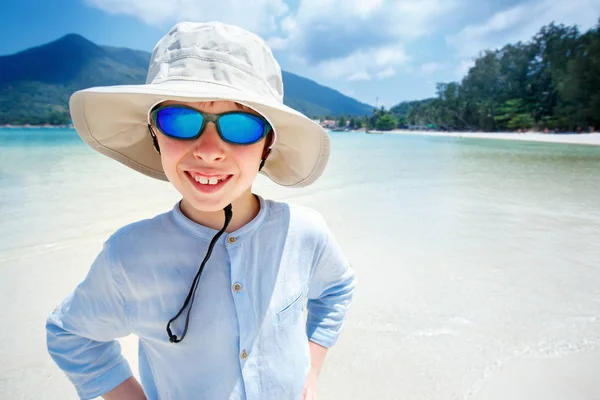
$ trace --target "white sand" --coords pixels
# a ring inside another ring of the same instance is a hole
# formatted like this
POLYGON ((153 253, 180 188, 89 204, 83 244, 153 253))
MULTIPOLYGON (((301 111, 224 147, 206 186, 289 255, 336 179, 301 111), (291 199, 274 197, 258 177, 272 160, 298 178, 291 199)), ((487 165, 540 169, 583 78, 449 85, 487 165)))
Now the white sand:
MULTIPOLYGON (((285 190, 259 177, 257 192, 271 199, 285 200, 315 208, 323 214, 358 273, 358 290, 340 341, 328 354, 318 394, 320 400, 402 399, 411 400, 600 400, 600 269, 597 262, 600 251, 600 179, 596 157, 563 160, 526 157, 469 157, 470 145, 459 155, 442 141, 439 146, 410 140, 376 140, 350 135, 347 142, 340 133, 324 180, 304 190, 285 190)), ((7 187, 0 194, 0 223, 4 230, 0 240, 0 315, 4 328, 0 332, 0 399, 77 399, 72 386, 50 358, 46 350, 44 322, 49 312, 80 282, 107 237, 122 225, 168 210, 179 197, 167 184, 140 176, 111 161, 73 148, 15 156, 5 171, 24 183, 10 198, 7 187)), ((136 371, 136 338, 122 339, 124 354, 136 371)), ((598 134, 547 136, 543 138, 596 138, 598 134)), ((532 133, 512 137, 534 138, 532 133)))
POLYGON ((577 399, 596 400, 600 399, 600 393, 598 387, 598 376, 600 369, 600 350, 584 351, 559 357, 548 357, 518 358, 511 361, 502 366, 484 382, 481 389, 473 396, 471 400, 530 400, 534 399, 553 400, 566 400, 577 399))
POLYGON ((431 131, 419 131, 397 130, 386 132, 370 131, 370 133, 386 133, 414 135, 433 136, 440 136, 462 138, 497 139, 504 140, 512 140, 538 142, 574 144, 593 145, 600 145, 600 133, 572 134, 547 134, 530 132, 528 133, 504 133, 482 132, 453 132, 431 131))

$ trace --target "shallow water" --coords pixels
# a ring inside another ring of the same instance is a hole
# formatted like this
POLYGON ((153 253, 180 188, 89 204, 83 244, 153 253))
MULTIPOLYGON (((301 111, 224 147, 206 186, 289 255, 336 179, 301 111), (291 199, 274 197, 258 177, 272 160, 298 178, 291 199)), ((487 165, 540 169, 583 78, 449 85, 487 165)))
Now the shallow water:
MULTIPOLYGON (((319 182, 306 189, 282 189, 260 177, 254 190, 266 197, 308 205, 323 213, 358 273, 357 295, 338 345, 330 351, 321 380, 320 399, 473 399, 504 366, 516 359, 543 357, 574 359, 572 355, 600 350, 600 147, 439 137, 332 133, 333 151, 327 172, 319 182)), ((0 379, 0 398, 76 398, 66 379, 45 353, 44 318, 82 277, 104 241, 118 227, 172 208, 179 196, 168 185, 137 174, 87 148, 72 130, 0 130, 0 298, 6 306, 0 314, 11 327, 0 332, 0 379)))

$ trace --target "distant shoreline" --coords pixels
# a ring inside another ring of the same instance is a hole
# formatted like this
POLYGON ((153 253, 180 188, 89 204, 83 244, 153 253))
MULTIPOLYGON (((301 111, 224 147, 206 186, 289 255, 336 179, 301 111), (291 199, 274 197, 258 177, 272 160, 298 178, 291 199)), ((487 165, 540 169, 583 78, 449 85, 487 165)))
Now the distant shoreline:
POLYGON ((471 132, 455 132, 433 131, 390 130, 392 131, 369 131, 368 134, 390 134, 407 135, 428 136, 445 137, 464 138, 487 139, 505 140, 553 143, 591 145, 600 146, 600 133, 540 133, 536 132, 518 133, 471 132))
MULTIPOLYGON (((424 136, 445 137, 462 138, 485 139, 507 140, 533 142, 572 144, 600 146, 600 133, 549 133, 529 132, 523 133, 491 132, 463 132, 441 131, 405 130, 397 130, 383 131, 369 130, 367 133, 363 128, 359 130, 352 130, 347 132, 360 132, 368 134, 386 134, 405 135, 424 136)), ((73 125, 1 125, 0 129, 74 129, 73 125)), ((343 131, 338 133, 344 134, 343 131)))
POLYGON ((0 129, 51 129, 55 128, 72 129, 74 125, 51 125, 47 124, 41 125, 31 125, 27 124, 23 125, 14 125, 7 124, 3 125, 0 125, 0 129))

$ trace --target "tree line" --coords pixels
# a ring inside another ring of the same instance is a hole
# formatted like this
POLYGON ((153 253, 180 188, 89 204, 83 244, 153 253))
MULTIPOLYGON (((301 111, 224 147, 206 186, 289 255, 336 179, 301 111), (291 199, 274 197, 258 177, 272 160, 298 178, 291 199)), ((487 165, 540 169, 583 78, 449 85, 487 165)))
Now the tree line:
POLYGON ((446 130, 512 131, 522 129, 535 129, 543 131, 586 131, 600 128, 600 19, 596 26, 582 34, 577 27, 552 23, 543 27, 529 42, 509 44, 500 49, 482 51, 461 82, 437 83, 436 88, 436 98, 419 101, 403 102, 387 110, 382 107, 374 110, 372 115, 355 119, 354 125, 383 130, 415 126, 446 130))

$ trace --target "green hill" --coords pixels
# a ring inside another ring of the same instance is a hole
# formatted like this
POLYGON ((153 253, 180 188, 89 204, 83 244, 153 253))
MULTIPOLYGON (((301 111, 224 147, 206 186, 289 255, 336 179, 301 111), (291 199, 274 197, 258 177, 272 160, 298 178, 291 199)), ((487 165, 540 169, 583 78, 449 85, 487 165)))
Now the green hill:
MULTIPOLYGON (((55 41, 8 56, 0 56, 0 124, 62 124, 69 123, 68 102, 69 97, 74 91, 93 86, 101 86, 144 83, 150 58, 149 52, 98 45, 76 34, 69 34, 55 41)), ((309 116, 342 115, 363 115, 372 112, 372 106, 367 105, 308 79, 283 71, 283 77, 285 92, 285 104, 309 116)))

